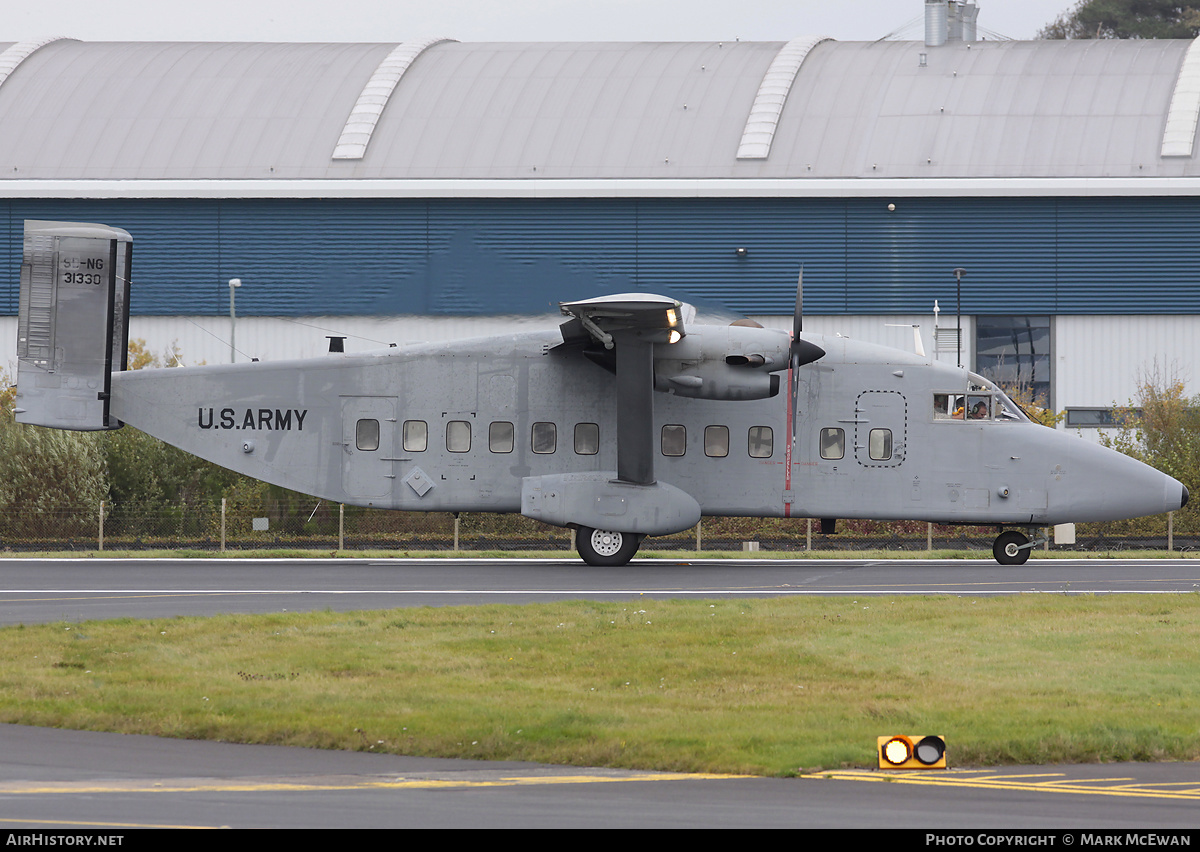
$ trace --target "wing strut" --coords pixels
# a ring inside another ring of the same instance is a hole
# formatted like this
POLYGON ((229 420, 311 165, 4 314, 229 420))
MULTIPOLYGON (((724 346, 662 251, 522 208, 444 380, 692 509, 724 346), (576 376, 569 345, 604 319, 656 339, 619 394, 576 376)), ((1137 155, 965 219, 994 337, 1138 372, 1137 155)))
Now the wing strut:
POLYGON ((620 335, 616 349, 617 415, 617 468, 618 480, 647 486, 655 481, 653 467, 653 400, 654 386, 653 363, 653 343, 634 334, 620 335))

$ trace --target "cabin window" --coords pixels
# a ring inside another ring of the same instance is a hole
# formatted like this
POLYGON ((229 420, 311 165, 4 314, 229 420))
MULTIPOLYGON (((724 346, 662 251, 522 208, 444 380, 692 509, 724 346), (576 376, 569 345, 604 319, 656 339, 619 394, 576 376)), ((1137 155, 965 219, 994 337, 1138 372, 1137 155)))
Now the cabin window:
POLYGON ((425 421, 415 420, 409 420, 404 422, 402 429, 403 450, 407 452, 423 452, 427 450, 428 438, 427 425, 425 421))
POLYGON ((840 428, 823 428, 820 433, 820 454, 822 459, 831 460, 839 460, 845 457, 845 431, 840 428))
POLYGON ((869 457, 873 460, 878 461, 889 460, 892 456, 892 431, 888 429, 872 429, 869 433, 869 457))
POLYGON ((489 430, 489 450, 494 453, 510 453, 514 450, 515 436, 515 431, 513 423, 505 421, 499 421, 490 423, 489 430))
POLYGON ((597 423, 577 423, 574 430, 574 450, 576 454, 585 455, 597 454, 599 446, 599 428, 597 423))
POLYGON ((467 421, 448 421, 446 429, 446 448, 449 452, 458 453, 464 453, 469 452, 471 445, 471 424, 467 421))
POLYGON ((661 435, 661 451, 664 456, 684 456, 686 449, 686 427, 682 425, 663 425, 661 435))
POLYGON ((770 458, 773 453, 773 431, 771 427, 763 426, 753 426, 748 430, 748 452, 751 458, 770 458))
POLYGON ((705 428, 704 437, 704 451, 706 456, 713 457, 727 457, 729 450, 729 430, 727 426, 712 425, 705 428))
POLYGON ((532 427, 531 440, 532 452, 540 454, 550 454, 556 451, 556 425, 552 422, 535 422, 532 427))
POLYGON ((380 430, 379 421, 374 419, 359 419, 356 426, 356 446, 359 451, 373 451, 378 450, 380 443, 380 430))

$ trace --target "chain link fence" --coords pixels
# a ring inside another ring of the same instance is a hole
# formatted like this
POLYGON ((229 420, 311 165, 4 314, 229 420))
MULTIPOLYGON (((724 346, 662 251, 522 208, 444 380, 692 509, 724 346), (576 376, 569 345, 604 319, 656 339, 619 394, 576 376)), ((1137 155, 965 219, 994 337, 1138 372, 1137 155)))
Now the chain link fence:
MULTIPOLYGON (((188 549, 223 551, 275 549, 425 551, 573 551, 573 532, 515 515, 480 513, 426 513, 377 510, 319 502, 303 512, 273 514, 221 502, 168 505, 117 505, 103 503, 90 507, 62 508, 11 506, 0 511, 0 550, 10 552, 57 550, 74 551, 188 549)), ((838 521, 835 534, 823 534, 820 520, 706 517, 696 528, 669 536, 648 538, 643 549, 665 551, 852 551, 863 550, 928 551, 949 550, 990 552, 997 528, 930 525, 924 522, 838 521)), ((1050 544, 1057 551, 1170 550, 1184 552, 1200 548, 1200 518, 1190 510, 1121 522, 1077 525, 1074 544, 1050 544)))

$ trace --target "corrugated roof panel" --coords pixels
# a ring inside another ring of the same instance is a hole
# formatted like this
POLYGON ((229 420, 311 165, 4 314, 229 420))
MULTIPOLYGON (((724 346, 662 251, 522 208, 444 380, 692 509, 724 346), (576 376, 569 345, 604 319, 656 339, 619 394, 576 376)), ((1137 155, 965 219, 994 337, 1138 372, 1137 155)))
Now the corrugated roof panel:
MULTIPOLYGON (((916 42, 823 42, 796 66, 775 125, 768 159, 737 158, 759 86, 784 45, 780 42, 441 44, 410 65, 376 121, 362 159, 330 158, 359 98, 394 44, 92 43, 58 40, 30 53, 0 88, 0 122, 21 132, 0 135, 0 180, 456 179, 995 178, 1200 177, 1196 156, 1162 156, 1163 130, 1190 41, 1120 40, 951 43, 933 49, 916 42)), ((366 124, 350 122, 361 142, 366 124)))

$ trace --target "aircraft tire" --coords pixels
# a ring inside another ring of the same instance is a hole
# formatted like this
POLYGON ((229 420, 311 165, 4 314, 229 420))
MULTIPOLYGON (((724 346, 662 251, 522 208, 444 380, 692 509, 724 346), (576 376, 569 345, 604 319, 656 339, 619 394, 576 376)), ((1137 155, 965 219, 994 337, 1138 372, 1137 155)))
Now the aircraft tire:
POLYGON ((637 534, 581 527, 577 530, 576 541, 578 553, 586 563, 593 566, 619 566, 627 564, 638 550, 642 537, 637 534))
POLYGON ((993 554, 997 562, 1003 565, 1017 565, 1024 564, 1029 558, 1032 549, 1020 547, 1029 542, 1029 538, 1019 532, 1010 530, 1002 533, 996 537, 993 547, 993 554))

